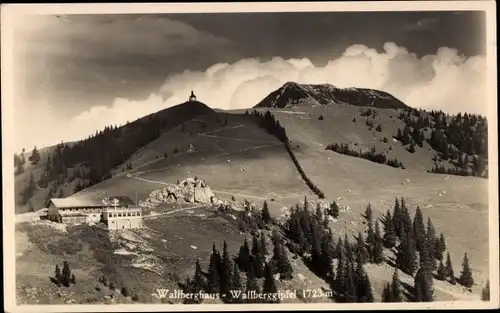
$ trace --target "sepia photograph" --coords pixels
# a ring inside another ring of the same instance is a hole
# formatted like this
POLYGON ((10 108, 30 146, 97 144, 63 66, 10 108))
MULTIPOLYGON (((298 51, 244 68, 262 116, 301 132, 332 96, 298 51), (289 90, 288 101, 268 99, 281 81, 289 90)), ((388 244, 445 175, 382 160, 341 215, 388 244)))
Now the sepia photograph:
POLYGON ((260 310, 326 309, 499 308, 499 288, 496 15, 494 1, 368 1, 364 2, 284 3, 110 4, 2 5, 2 158, 5 311, 10 312, 36 312, 260 310))

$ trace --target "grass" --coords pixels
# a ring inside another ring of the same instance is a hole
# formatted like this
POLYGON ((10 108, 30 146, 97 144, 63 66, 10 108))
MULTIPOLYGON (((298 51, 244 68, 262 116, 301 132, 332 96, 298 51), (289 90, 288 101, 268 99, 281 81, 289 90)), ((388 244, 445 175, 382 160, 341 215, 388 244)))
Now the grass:
MULTIPOLYGON (((374 217, 379 217, 392 207, 395 197, 404 197, 412 216, 419 205, 426 219, 431 217, 437 232, 444 232, 456 275, 460 273, 463 254, 467 251, 476 283, 471 296, 458 287, 436 281, 436 298, 443 301, 474 298, 479 294, 488 275, 488 220, 487 179, 431 174, 424 172, 431 167, 433 153, 426 144, 411 155, 400 143, 392 141, 392 136, 402 124, 394 110, 375 109, 379 113, 372 123, 382 125, 382 132, 370 131, 365 123, 366 117, 359 116, 360 107, 338 106, 290 109, 304 114, 275 113, 292 141, 291 147, 308 177, 331 200, 336 200, 341 207, 340 219, 330 223, 334 235, 353 234, 367 229, 361 216, 369 202, 372 207, 374 217), (396 158, 404 163, 407 171, 325 150, 326 145, 334 142, 343 142, 369 149, 374 145, 377 152, 385 151, 389 158, 396 158), (388 143, 380 142, 385 136, 389 139, 388 143), (322 113, 324 120, 316 119, 322 113)), ((273 215, 279 215, 282 209, 303 200, 305 194, 310 199, 316 198, 305 184, 282 144, 243 115, 218 113, 221 122, 228 117, 228 125, 215 121, 214 116, 199 117, 207 125, 203 128, 198 120, 185 123, 184 132, 179 128, 170 131, 141 149, 127 161, 133 164, 132 173, 138 178, 128 177, 120 167, 113 178, 79 192, 76 196, 99 196, 105 194, 120 194, 141 200, 146 198, 150 192, 187 177, 197 176, 206 181, 218 197, 228 199, 234 196, 239 202, 246 198, 260 207, 266 199, 273 215), (188 154, 184 151, 192 143, 198 148, 197 152, 188 154), (199 135, 210 131, 214 137, 199 135), (180 151, 176 156, 172 152, 176 146, 180 151), (263 148, 263 144, 277 144, 263 148)), ((66 237, 44 228, 18 228, 19 245, 31 246, 24 255, 17 258, 22 272, 17 273, 22 286, 45 286, 47 273, 52 273, 54 264, 70 257, 76 260, 75 267, 83 278, 82 286, 94 286, 97 276, 104 273, 145 297, 145 301, 157 301, 147 293, 158 286, 176 286, 175 282, 183 275, 192 274, 197 257, 205 268, 214 241, 220 249, 225 239, 234 255, 243 241, 243 237, 232 222, 219 216, 194 216, 197 214, 183 213, 146 220, 147 229, 130 233, 154 251, 152 257, 162 268, 162 275, 145 269, 130 266, 136 259, 132 256, 112 254, 116 247, 98 230, 79 228, 67 230, 72 234, 66 237)), ((280 288, 290 289, 323 286, 322 281, 315 276, 298 260, 293 260, 296 276, 292 282, 283 283, 280 288)), ((391 279, 393 269, 385 266, 367 266, 376 299, 380 297, 385 283, 391 279)), ((413 284, 412 278, 401 275, 401 279, 409 285, 413 284)), ((93 292, 85 292, 88 297, 103 297, 93 292)), ((126 240, 120 238, 119 243, 125 248, 126 240)))

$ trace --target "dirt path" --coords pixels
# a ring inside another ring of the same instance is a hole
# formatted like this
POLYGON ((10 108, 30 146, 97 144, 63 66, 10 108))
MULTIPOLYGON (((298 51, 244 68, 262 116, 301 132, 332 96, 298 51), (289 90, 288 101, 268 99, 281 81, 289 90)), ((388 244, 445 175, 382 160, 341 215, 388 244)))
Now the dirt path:
POLYGON ((143 219, 151 219, 159 217, 161 217, 172 214, 173 213, 185 211, 198 209, 207 207, 205 206, 207 205, 200 205, 196 206, 178 209, 163 213, 156 214, 143 216, 143 219))
MULTIPOLYGON (((267 198, 256 196, 245 194, 236 193, 228 191, 218 190, 211 190, 215 193, 225 194, 230 195, 239 196, 249 198, 253 198, 262 200, 266 200, 269 198, 267 198)), ((159 181, 145 179, 134 175, 130 175, 126 177, 139 180, 146 182, 164 185, 169 186, 176 186, 176 184, 159 181)))

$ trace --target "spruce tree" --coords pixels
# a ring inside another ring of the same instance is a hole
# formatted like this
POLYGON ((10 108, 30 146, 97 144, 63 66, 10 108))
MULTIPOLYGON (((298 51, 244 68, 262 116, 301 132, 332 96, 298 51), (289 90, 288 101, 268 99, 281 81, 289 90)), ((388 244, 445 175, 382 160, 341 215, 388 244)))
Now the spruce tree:
POLYGON ((393 302, 391 296, 390 284, 388 282, 384 287, 383 292, 381 298, 382 302, 393 302))
POLYGON ((329 227, 327 232, 325 232, 322 238, 321 249, 321 273, 324 273, 326 277, 333 278, 333 271, 332 262, 335 254, 334 247, 332 230, 329 227))
POLYGON ((481 300, 484 301, 489 301, 490 299, 490 290, 489 281, 488 279, 485 286, 482 290, 481 295, 481 300))
POLYGON ((330 205, 329 213, 334 219, 338 218, 339 214, 339 208, 335 201, 333 201, 330 205))
POLYGON ((206 283, 205 278, 200 265, 199 259, 197 259, 195 268, 195 272, 192 283, 193 288, 194 292, 198 292, 206 289, 206 283))
POLYGON ((280 279, 283 280, 289 280, 293 279, 293 269, 288 258, 287 253, 284 246, 282 244, 281 246, 281 260, 278 264, 278 268, 280 275, 280 279))
MULTIPOLYGON (((429 246, 429 252, 432 257, 434 257, 436 254, 436 244, 435 246, 436 238, 436 232, 432 222, 430 218, 428 218, 427 225, 426 239, 427 239, 429 246)), ((433 269, 435 269, 435 262, 433 265, 433 269)))
POLYGON ((355 257, 352 245, 351 244, 348 239, 347 234, 345 234, 343 243, 344 243, 347 258, 350 262, 354 262, 355 261, 355 257))
MULTIPOLYGON (((266 264, 265 269, 265 277, 263 285, 263 293, 269 294, 273 294, 277 293, 278 289, 276 285, 276 282, 273 275, 273 270, 271 265, 270 264, 266 264)), ((267 302, 272 303, 278 303, 280 299, 271 299, 267 302)))
POLYGON ((356 262, 362 264, 366 263, 367 262, 369 257, 365 242, 364 243, 363 237, 361 233, 358 233, 356 248, 356 262))
POLYGON ((228 251, 228 247, 226 241, 224 241, 223 246, 223 252, 221 268, 220 277, 220 292, 223 294, 228 294, 231 286, 232 280, 232 276, 233 266, 232 262, 231 257, 228 251))
POLYGON ((238 261, 239 269, 246 272, 250 263, 251 259, 250 250, 249 248, 247 239, 245 237, 243 245, 240 247, 237 259, 238 261))
POLYGON ((337 265, 335 279, 335 284, 338 292, 343 292, 343 287, 345 286, 345 282, 347 278, 347 257, 345 247, 341 238, 339 237, 337 245, 336 254, 338 260, 337 265))
POLYGON ((62 276, 61 274, 62 281, 61 281, 63 285, 67 287, 70 285, 71 279, 71 271, 69 267, 69 265, 67 261, 64 261, 63 263, 62 276))
POLYGON ((384 219, 384 231, 383 242, 385 247, 391 249, 396 245, 396 235, 393 216, 391 214, 389 210, 388 210, 386 215, 384 219))
POLYGON ((415 214, 413 221, 413 229, 415 236, 416 245, 417 251, 421 252, 426 235, 426 231, 423 219, 423 215, 421 210, 419 206, 417 206, 415 214))
MULTIPOLYGON (((233 268, 232 279, 231 290, 239 291, 241 290, 242 291, 243 290, 241 280, 239 269, 238 265, 235 263, 233 263, 233 268)), ((231 301, 234 303, 240 303, 241 301, 241 299, 237 297, 232 297, 231 301)))
POLYGON ((435 247, 435 254, 434 256, 437 260, 442 261, 443 259, 444 253, 446 250, 446 242, 443 233, 441 233, 439 239, 436 240, 435 247))
POLYGON ((469 261, 467 255, 465 252, 462 264, 462 270, 459 279, 460 284, 468 288, 470 288, 474 285, 474 281, 471 269, 470 268, 469 261))
POLYGON ((60 266, 56 264, 55 269, 55 277, 54 277, 57 283, 62 283, 62 276, 61 271, 59 267, 60 266))
POLYGON ((447 253, 446 266, 445 273, 446 271, 446 276, 449 280, 450 283, 454 285, 456 284, 456 280, 449 252, 447 253))
POLYGON ((373 213, 372 211, 371 204, 369 203, 365 211, 365 217, 367 221, 367 222, 371 224, 372 222, 373 213))
POLYGON ((373 250, 372 248, 373 254, 373 261, 375 264, 379 264, 383 263, 384 259, 383 246, 383 241, 380 234, 380 229, 378 221, 376 221, 375 226, 375 232, 373 246, 373 250))
POLYGON ((398 198, 396 198, 395 201, 394 209, 392 217, 394 228, 396 235, 396 236, 401 237, 402 214, 398 198))
MULTIPOLYGON (((249 267, 249 269, 247 272, 246 291, 250 294, 253 292, 258 293, 256 294, 260 293, 260 290, 257 279, 254 273, 253 267, 249 267)), ((248 299, 247 302, 250 303, 255 303, 259 301, 256 299, 248 299)))
POLYGON ((442 260, 440 260, 439 263, 437 273, 437 279, 440 280, 444 281, 446 278, 446 269, 444 264, 442 260))
POLYGON ((419 269, 416 274, 414 279, 415 297, 416 302, 432 302, 433 300, 433 293, 432 286, 422 269, 419 269))
POLYGON ((265 224, 267 224, 271 223, 272 220, 268 206, 267 201, 264 201, 263 205, 262 214, 262 219, 265 224))
POLYGON ((218 293, 220 290, 220 286, 219 281, 220 283, 219 262, 219 256, 214 242, 213 246, 212 253, 210 257, 210 261, 208 270, 207 279, 207 289, 209 293, 218 293))
POLYGON ((400 269, 404 272, 409 275, 413 275, 417 267, 417 263, 416 250, 414 241, 413 237, 411 233, 407 233, 403 235, 402 241, 397 249, 396 258, 396 263, 400 269))
POLYGON ((373 291, 372 293, 371 283, 368 276, 361 263, 358 263, 356 269, 354 277, 355 277, 356 293, 356 302, 374 302, 373 291))
POLYGON ((344 301, 347 303, 355 303, 357 298, 357 294, 355 276, 355 270, 354 270, 352 261, 348 261, 348 263, 346 267, 347 268, 346 277, 346 278, 343 290, 344 290, 344 301))
POLYGON ((389 302, 401 302, 403 301, 402 297, 401 288, 401 284, 399 278, 398 269, 395 269, 394 274, 393 272, 392 280, 390 286, 390 297, 391 301, 389 302))

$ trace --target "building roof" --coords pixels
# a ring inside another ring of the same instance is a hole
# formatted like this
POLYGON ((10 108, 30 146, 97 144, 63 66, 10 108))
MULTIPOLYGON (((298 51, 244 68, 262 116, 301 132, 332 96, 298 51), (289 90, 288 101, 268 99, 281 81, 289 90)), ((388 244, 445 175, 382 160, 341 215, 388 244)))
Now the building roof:
POLYGON ((134 206, 135 204, 129 197, 125 196, 113 196, 106 199, 85 198, 81 197, 54 198, 51 198, 51 202, 58 208, 67 208, 90 207, 105 207, 114 205, 112 200, 115 199, 117 200, 116 205, 120 206, 121 205, 134 206))

